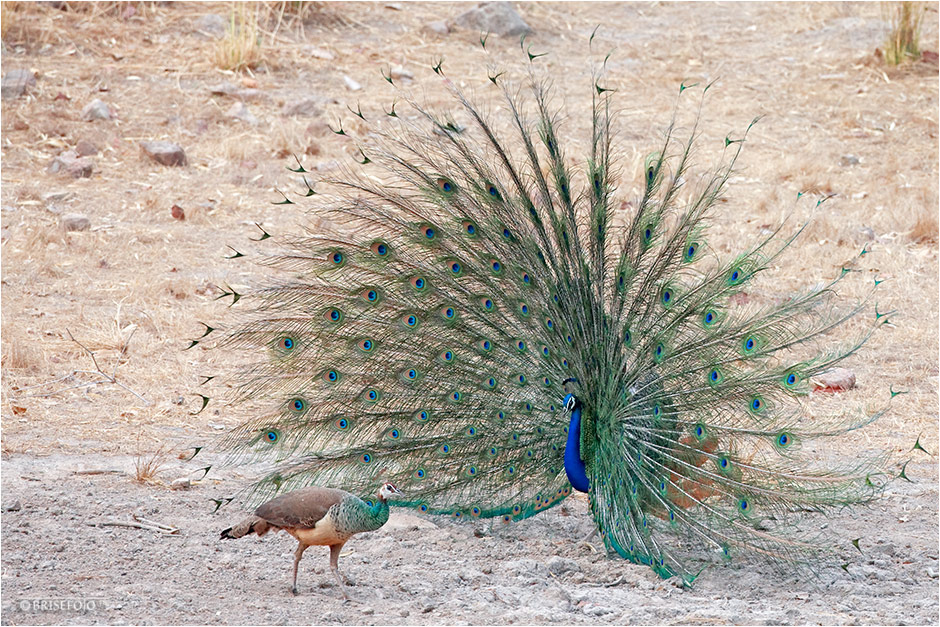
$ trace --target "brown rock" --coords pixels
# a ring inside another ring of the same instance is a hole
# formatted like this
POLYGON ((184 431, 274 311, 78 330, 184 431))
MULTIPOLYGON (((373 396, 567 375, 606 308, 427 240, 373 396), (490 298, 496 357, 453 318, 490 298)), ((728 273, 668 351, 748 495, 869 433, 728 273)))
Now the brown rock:
POLYGON ((77 152, 73 150, 69 150, 54 158, 49 167, 49 173, 65 173, 74 178, 87 178, 91 176, 94 170, 94 161, 89 157, 85 156, 79 157, 77 152))
POLYGON ((98 154, 99 150, 97 146, 92 142, 88 140, 82 139, 76 144, 75 151, 79 157, 93 156, 98 154))
POLYGON ((187 161, 184 150, 179 145, 172 142, 160 140, 162 141, 144 142, 140 143, 142 151, 155 162, 168 166, 181 166, 186 165, 187 161))
POLYGON ((282 110, 282 114, 286 116, 300 116, 315 117, 321 115, 323 112, 318 101, 313 98, 305 98, 298 101, 286 104, 282 110))
POLYGON ((69 232, 84 231, 89 230, 91 226, 91 222, 86 216, 79 214, 65 214, 60 220, 60 227, 64 230, 69 232))
POLYGON ((113 117, 109 106, 100 99, 94 99, 83 108, 82 115, 82 119, 88 121, 100 120, 109 121, 113 117))

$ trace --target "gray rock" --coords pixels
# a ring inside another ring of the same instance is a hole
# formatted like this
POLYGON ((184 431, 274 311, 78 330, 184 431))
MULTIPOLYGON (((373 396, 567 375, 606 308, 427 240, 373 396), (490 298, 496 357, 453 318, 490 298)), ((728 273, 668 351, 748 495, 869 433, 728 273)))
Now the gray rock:
POLYGON ((226 35, 229 23, 223 16, 216 14, 207 14, 200 17, 194 24, 194 29, 198 32, 206 36, 214 38, 220 38, 226 35))
POLYGON ((76 154, 80 157, 93 156, 98 154, 99 150, 97 146, 92 142, 88 140, 82 139, 77 142, 75 149, 76 154))
POLYGON ((246 101, 253 101, 261 99, 265 94, 259 89, 241 87, 229 82, 224 82, 209 88, 210 94, 226 96, 239 100, 246 101))
POLYGON ((843 167, 847 167, 857 165, 860 163, 860 158, 856 156, 851 154, 846 154, 841 157, 840 163, 843 167))
POLYGON ((446 21, 442 20, 437 20, 428 23, 424 25, 424 30, 440 35, 444 36, 449 34, 450 30, 446 21))
POLYGON ((49 173, 63 173, 75 178, 86 178, 90 177, 94 169, 94 161, 89 157, 79 157, 75 150, 70 150, 61 154, 53 159, 49 167, 49 173))
POLYGON ((102 120, 108 121, 112 119, 112 114, 108 105, 101 100, 96 98, 85 106, 82 111, 82 119, 87 121, 102 120))
POLYGON ((559 556, 553 556, 547 563, 547 567, 549 572, 555 575, 559 575, 568 572, 579 572, 582 570, 580 564, 576 561, 571 559, 563 558, 559 556))
POLYGON ((187 164, 185 153, 179 145, 172 142, 160 140, 162 141, 144 142, 140 143, 141 148, 146 155, 156 162, 168 166, 182 166, 187 164))
POLYGON ((533 32, 531 28, 517 13, 510 2, 499 1, 495 2, 482 2, 475 8, 465 12, 455 18, 453 24, 464 29, 469 29, 504 36, 519 36, 533 32))
POLYGON ((226 113, 227 116, 238 120, 253 126, 257 125, 259 122, 257 118, 252 114, 244 102, 239 101, 233 104, 226 113))
POLYGON ((504 569, 507 574, 518 576, 539 576, 543 577, 548 575, 548 570, 545 565, 530 558, 522 558, 524 559, 510 561, 503 564, 504 569))
POLYGON ((335 56, 327 50, 311 46, 306 46, 301 50, 304 55, 323 60, 334 60, 335 56))
POLYGON ((323 111, 320 106, 318 101, 313 98, 305 98, 298 101, 286 104, 282 110, 282 114, 286 116, 295 116, 316 117, 322 115, 323 111))
POLYGON ((344 75, 344 82, 347 88, 351 91, 358 91, 362 89, 362 86, 356 81, 347 75, 344 75))
POLYGON ((91 229, 91 222, 86 216, 72 213, 74 214, 65 214, 60 220, 60 227, 65 231, 70 232, 85 231, 91 229))
POLYGON ((609 614, 613 614, 615 610, 609 607, 597 605, 589 605, 584 606, 583 613, 589 616, 604 616, 609 614))
POLYGON ((34 75, 29 69, 12 69, 5 73, 0 81, 0 96, 4 100, 17 98, 25 94, 28 89, 36 84, 36 80, 34 75))
POLYGON ((11 502, 7 502, 2 505, 2 511, 7 511, 11 512, 20 511, 22 508, 21 502, 18 500, 11 502))
POLYGON ((404 68, 401 66, 393 66, 390 71, 390 77, 394 80, 412 80, 414 76, 413 72, 404 68))

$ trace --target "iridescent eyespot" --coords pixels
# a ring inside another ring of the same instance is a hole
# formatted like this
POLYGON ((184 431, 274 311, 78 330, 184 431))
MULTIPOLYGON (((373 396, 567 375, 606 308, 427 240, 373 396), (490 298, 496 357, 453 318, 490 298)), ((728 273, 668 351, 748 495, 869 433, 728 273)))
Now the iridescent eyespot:
POLYGON ((497 382, 495 378, 493 377, 489 377, 489 378, 485 380, 485 386, 490 389, 495 389, 497 386, 497 382))
POLYGON ((764 406, 762 399, 758 397, 754 397, 750 402, 750 408, 752 412, 758 413, 763 410, 764 406))
POLYGON ((466 473, 470 476, 475 476, 477 473, 477 468, 473 466, 471 466, 466 469, 466 473))
POLYGON ((336 308, 331 308, 325 312, 324 316, 327 321, 333 323, 337 323, 343 320, 343 315, 342 311, 336 308))
POLYGON ((290 409, 295 413, 302 413, 306 408, 306 404, 304 400, 299 398, 290 400, 289 405, 290 409))
POLYGON ((541 348, 541 352, 544 357, 550 357, 550 349, 546 346, 542 346, 541 348))
POLYGON ((438 449, 441 454, 445 454, 445 455, 450 453, 450 448, 448 444, 442 444, 438 449))
POLYGON ((703 440, 706 436, 706 430, 703 424, 698 424, 694 427, 693 432, 695 436, 699 440, 703 440))
POLYGON ((370 339, 363 339, 358 342, 358 346, 360 350, 367 353, 372 352, 375 347, 375 343, 370 339))
POLYGON ((402 371, 402 377, 409 381, 413 381, 417 379, 419 375, 417 370, 412 368, 402 371))
POLYGON ((651 242, 653 235, 653 229, 652 225, 647 225, 644 229, 643 233, 643 237, 644 243, 648 244, 651 242))
POLYGON ((381 293, 378 289, 374 288, 365 288, 359 295, 370 304, 376 304, 380 302, 382 297, 381 293))
POLYGON ((365 453, 361 455, 360 460, 363 464, 367 464, 371 462, 372 461, 372 457, 369 453, 365 453))
POLYGON ((462 276, 462 268, 461 264, 457 261, 451 261, 447 263, 448 270, 449 269, 453 275, 458 276, 462 276))
POLYGON ((661 296, 661 301, 664 307, 669 307, 672 305, 673 297, 673 293, 671 289, 667 288, 662 291, 661 296))
POLYGON ((429 413, 425 410, 420 410, 413 415, 416 421, 423 422, 427 422, 429 418, 429 413))
POLYGON ((349 421, 345 418, 340 418, 334 422, 334 426, 339 430, 346 430, 349 426, 349 421))
POLYGON ((521 278, 524 284, 531 284, 531 278, 528 273, 523 272, 521 276, 521 278))
POLYGON ((377 402, 380 398, 380 391, 373 389, 369 389, 364 393, 363 397, 366 402, 372 403, 377 402))
POLYGON ((495 259, 491 259, 489 263, 493 273, 498 275, 502 273, 502 266, 499 261, 495 259))
POLYGON ((496 186, 491 183, 487 183, 485 186, 486 192, 491 199, 501 200, 501 195, 499 191, 496 186))
POLYGON ((632 345, 632 336, 631 332, 629 328, 628 328, 624 330, 624 344, 628 347, 632 345))
POLYGON ((333 265, 337 266, 341 266, 345 260, 344 254, 340 251, 331 251, 328 255, 328 259, 333 265))
POLYGON ((550 387, 552 384, 552 382, 550 378, 548 377, 544 377, 543 380, 543 385, 547 387, 550 387))
POLYGON ((421 225, 420 230, 421 234, 429 241, 433 241, 437 235, 436 229, 431 225, 421 225))
POLYGON ((664 344, 660 342, 656 346, 654 350, 654 360, 657 364, 662 360, 665 354, 665 348, 664 344))
POLYGON ((423 503, 419 506, 419 510, 423 513, 427 513, 429 508, 427 504, 423 503))
POLYGON ((519 385, 525 385, 527 380, 525 376, 525 375, 520 373, 514 377, 516 381, 519 385))
POLYGON ((470 512, 472 516, 477 517, 479 517, 481 513, 481 509, 478 507, 472 507, 470 512))
POLYGON ((448 179, 442 177, 437 179, 436 183, 440 191, 444 192, 446 195, 450 195, 456 190, 456 186, 448 179))
POLYGON ((418 276, 410 279, 411 284, 419 293, 427 289, 428 283, 426 279, 422 276, 418 276))
POLYGON ((451 401, 455 402, 459 402, 462 400, 462 396, 461 392, 457 391, 453 391, 450 395, 449 397, 451 401))
POLYGON ((505 419, 506 415, 504 411, 500 410, 498 410, 496 414, 497 419, 501 421, 505 419))
POLYGON ((423 469, 417 469, 414 474, 413 472, 413 477, 420 480, 424 478, 426 473, 423 469))
POLYGON ((415 314, 406 314, 402 319, 402 323, 409 328, 414 328, 418 326, 419 320, 415 314))
POLYGON ((728 458, 723 456, 719 458, 717 462, 721 470, 725 471, 731 468, 731 463, 728 458))
POLYGON ((279 435, 278 431, 274 430, 269 430, 265 435, 266 440, 270 443, 274 443, 279 439, 279 435))
POLYGON ((333 383, 337 382, 340 378, 340 372, 331 369, 326 371, 322 374, 322 378, 329 383, 333 383))
POLYGON ((381 241, 374 241, 370 246, 371 251, 378 256, 383 258, 388 256, 389 252, 389 248, 387 244, 381 241))
POLYGON ((698 242, 692 242, 687 245, 685 249, 683 257, 686 262, 691 262, 694 258, 699 246, 698 242))
POLYGON ((520 303, 519 308, 519 313, 523 316, 528 316, 529 314, 529 308, 527 304, 523 302, 524 303, 520 303))
POLYGON ((440 359, 446 363, 452 362, 454 358, 454 354, 451 350, 446 350, 439 355, 440 359))
POLYGON ((441 310, 442 316, 447 320, 453 320, 456 316, 456 310, 452 307, 447 306, 441 310))
POLYGON ((728 277, 727 283, 733 286, 738 284, 743 281, 744 277, 743 271, 739 268, 734 268, 731 272, 728 277))
POLYGON ((550 330, 554 330, 554 323, 552 319, 550 318, 546 318, 545 320, 545 324, 546 328, 550 330))
POLYGON ((739 500, 738 505, 739 508, 742 513, 748 513, 750 509, 750 505, 747 499, 743 498, 739 500))
POLYGON ((525 352, 526 350, 526 345, 524 341, 523 340, 519 340, 516 342, 516 346, 519 352, 525 352))
POLYGON ((792 439, 788 433, 781 433, 777 438, 777 445, 782 448, 787 448, 791 443, 792 439))
POLYGON ((795 372, 790 372, 785 374, 783 382, 786 387, 791 388, 795 387, 800 382, 800 378, 795 372))
POLYGON ((480 301, 482 306, 484 310, 488 311, 492 311, 494 309, 494 305, 493 301, 489 298, 484 297, 480 301))
POLYGON ((467 428, 465 432, 466 436, 471 437, 475 436, 476 434, 476 429, 472 426, 467 428))
POLYGON ((393 428, 394 429, 390 429, 387 433, 387 437, 394 440, 399 439, 400 435, 400 433, 397 429, 393 428))
POLYGON ((290 337, 284 337, 279 339, 277 345, 280 350, 290 351, 295 348, 296 342, 290 337))
POLYGON ((714 385, 720 383, 723 379, 723 375, 719 369, 715 368, 710 371, 708 376, 708 380, 710 384, 714 385))
POLYGON ((474 222, 468 220, 464 220, 462 224, 464 231, 468 237, 475 238, 478 234, 479 229, 474 222))
POLYGON ((489 340, 482 340, 476 344, 479 349, 485 352, 489 352, 493 346, 489 340))
POLYGON ((499 450, 495 447, 491 447, 488 452, 490 456, 494 456, 498 455, 499 450))
POLYGON ((502 234, 505 240, 511 241, 512 239, 512 235, 511 231, 507 228, 504 227, 502 234))
POLYGON ((703 324, 706 328, 710 328, 716 325, 718 321, 718 315, 716 311, 712 309, 708 309, 703 316, 703 324))

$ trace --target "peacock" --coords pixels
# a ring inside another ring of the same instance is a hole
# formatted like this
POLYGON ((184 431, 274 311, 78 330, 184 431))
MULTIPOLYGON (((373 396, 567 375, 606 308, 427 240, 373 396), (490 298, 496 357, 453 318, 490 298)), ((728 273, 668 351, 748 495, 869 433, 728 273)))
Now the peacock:
MULTIPOLYGON (((263 257, 276 279, 245 296, 226 285, 221 295, 248 309, 215 344, 247 356, 231 387, 248 418, 221 442, 233 462, 255 464, 261 476, 244 498, 255 501, 314 484, 367 496, 376 482, 393 482, 406 495, 392 504, 457 519, 518 521, 555 507, 574 491, 587 492, 591 514, 607 551, 690 585, 708 564, 753 557, 813 565, 828 546, 801 522, 801 512, 834 510, 875 498, 883 488, 883 457, 817 461, 806 443, 824 446, 877 419, 886 408, 809 417, 805 406, 812 379, 854 354, 888 318, 876 308, 872 321, 860 323, 873 298, 842 304, 836 292, 862 260, 856 259, 829 280, 761 305, 743 292, 793 245, 803 227, 777 226, 730 257, 709 246, 708 232, 755 118, 738 137, 726 137, 718 164, 702 175, 692 167, 700 114, 686 131, 679 121, 680 102, 695 90, 702 99, 711 86, 681 84, 671 123, 642 165, 641 193, 629 202, 622 195, 614 107, 603 64, 593 74, 589 153, 578 162, 568 158, 561 133, 563 114, 552 105, 553 86, 533 69, 539 55, 528 52, 529 72, 521 87, 492 71, 486 87, 499 93, 502 109, 489 113, 446 76, 442 62, 433 68, 454 100, 452 111, 436 112, 399 88, 396 103, 377 116, 349 107, 369 134, 357 144, 359 165, 345 168, 324 194, 299 161, 294 169, 323 218, 305 232, 276 238, 263 227, 257 240, 280 241, 280 249, 263 257)), ((342 123, 333 132, 351 137, 342 123)))

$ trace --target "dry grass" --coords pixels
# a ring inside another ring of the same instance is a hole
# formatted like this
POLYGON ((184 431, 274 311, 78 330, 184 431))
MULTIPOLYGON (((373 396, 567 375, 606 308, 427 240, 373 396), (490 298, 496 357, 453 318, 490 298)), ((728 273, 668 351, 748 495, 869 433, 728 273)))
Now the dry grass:
POLYGON ((156 451, 148 455, 139 452, 135 460, 135 470, 134 481, 139 483, 152 484, 158 483, 158 475, 164 470, 163 467, 167 462, 171 456, 170 452, 166 447, 161 445, 156 451))
POLYGON ((264 54, 261 33, 259 32, 258 15, 259 9, 256 5, 247 3, 237 3, 230 16, 230 23, 227 33, 218 43, 215 50, 214 64, 221 69, 237 72, 256 68, 264 59, 264 54))
POLYGON ((906 62, 919 60, 921 55, 920 43, 921 29, 924 17, 928 9, 927 3, 910 1, 905 1, 897 3, 884 3, 884 11, 891 26, 891 31, 885 44, 885 61, 891 65, 899 65, 906 62))

